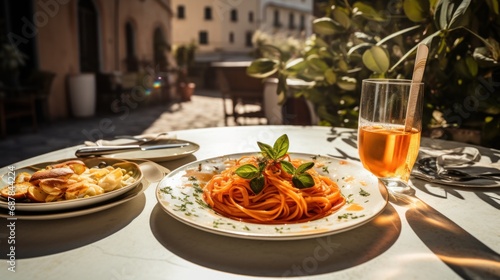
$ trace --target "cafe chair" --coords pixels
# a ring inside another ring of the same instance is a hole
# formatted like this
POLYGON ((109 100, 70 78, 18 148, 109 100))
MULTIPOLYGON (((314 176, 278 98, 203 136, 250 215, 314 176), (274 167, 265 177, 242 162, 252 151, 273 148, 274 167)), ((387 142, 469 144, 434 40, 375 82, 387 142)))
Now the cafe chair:
POLYGON ((22 91, 19 89, 8 89, 4 88, 0 90, 0 134, 1 138, 5 138, 7 135, 7 125, 10 125, 12 119, 30 118, 31 120, 33 131, 38 131, 37 119, 36 102, 36 97, 35 92, 31 91, 22 91))
POLYGON ((98 112, 103 113, 108 113, 112 112, 112 105, 115 100, 120 100, 122 91, 122 87, 121 82, 122 74, 118 72, 113 72, 111 73, 96 73, 96 108, 98 112))
POLYGON ((252 119, 256 120, 260 124, 266 124, 267 122, 264 107, 264 85, 261 79, 254 78, 246 74, 246 70, 248 66, 246 62, 222 62, 213 64, 216 70, 216 74, 218 87, 221 92, 223 99, 224 118, 225 125, 228 125, 228 118, 233 118, 235 124, 240 125, 249 124, 245 121, 252 119), (226 100, 231 101, 230 109, 228 109, 226 100))
POLYGON ((49 99, 51 92, 53 82, 55 78, 56 74, 49 71, 39 70, 32 73, 28 79, 26 83, 27 87, 32 88, 35 96, 35 102, 36 106, 37 114, 43 121, 49 121, 50 119, 49 99))

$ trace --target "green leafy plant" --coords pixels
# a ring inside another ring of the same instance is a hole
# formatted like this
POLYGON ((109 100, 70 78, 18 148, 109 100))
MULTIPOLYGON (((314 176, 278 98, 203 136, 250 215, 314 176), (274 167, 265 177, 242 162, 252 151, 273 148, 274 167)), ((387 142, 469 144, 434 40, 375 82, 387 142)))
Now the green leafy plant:
POLYGON ((182 68, 187 68, 191 66, 193 64, 197 47, 196 43, 194 42, 190 42, 192 43, 182 44, 175 47, 174 48, 174 54, 177 65, 182 68))
POLYGON ((311 175, 306 172, 314 166, 314 162, 307 162, 302 164, 296 168, 289 161, 283 160, 288 153, 289 143, 288 135, 284 134, 276 140, 273 146, 260 142, 257 143, 261 151, 262 157, 259 161, 258 166, 251 164, 245 164, 241 166, 235 171, 238 176, 250 180, 250 186, 253 192, 256 194, 260 193, 265 187, 265 178, 263 172, 268 166, 273 165, 280 167, 286 172, 292 175, 292 182, 294 186, 299 189, 308 188, 314 186, 314 181, 311 175))
POLYGON ((21 67, 25 65, 27 57, 26 54, 22 53, 15 45, 7 43, 0 46, 0 64, 1 70, 8 72, 9 71, 18 71, 21 67))
POLYGON ((291 53, 282 47, 274 45, 263 45, 259 47, 261 56, 253 61, 247 70, 248 75, 262 78, 273 76, 279 78, 278 93, 285 102, 289 88, 287 79, 300 79, 311 85, 295 92, 295 97, 303 96, 313 104, 322 125, 357 128, 357 123, 361 81, 366 78, 412 78, 415 51, 418 44, 426 44, 429 48, 429 57, 424 76, 426 86, 424 111, 424 134, 438 127, 472 128, 482 131, 481 144, 498 148, 500 144, 500 97, 497 92, 500 72, 500 0, 462 0, 418 0, 370 1, 328 0, 319 2, 318 8, 325 15, 313 21, 313 35, 307 39, 302 50, 291 53))

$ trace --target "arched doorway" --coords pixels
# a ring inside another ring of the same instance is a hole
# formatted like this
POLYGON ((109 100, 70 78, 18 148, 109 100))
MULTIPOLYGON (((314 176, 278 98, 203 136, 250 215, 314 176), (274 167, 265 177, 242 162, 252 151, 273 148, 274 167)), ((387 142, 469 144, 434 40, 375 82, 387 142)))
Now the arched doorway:
POLYGON ((128 72, 134 72, 139 70, 139 68, 138 61, 136 56, 135 39, 135 31, 133 26, 131 22, 129 21, 128 21, 125 26, 126 51, 126 67, 128 72))
POLYGON ((98 16, 96 8, 92 0, 78 0, 78 26, 80 58, 80 72, 92 72, 94 73, 99 72, 100 67, 99 56, 99 41, 98 36, 99 32, 98 27, 98 16))

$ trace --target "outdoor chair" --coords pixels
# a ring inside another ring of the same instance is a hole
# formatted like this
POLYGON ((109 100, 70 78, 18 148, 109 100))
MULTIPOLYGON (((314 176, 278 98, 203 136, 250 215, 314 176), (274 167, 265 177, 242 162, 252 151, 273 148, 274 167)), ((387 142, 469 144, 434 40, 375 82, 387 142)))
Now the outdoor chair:
POLYGON ((256 119, 259 124, 262 122, 267 123, 266 116, 264 110, 264 85, 261 79, 254 78, 246 74, 246 69, 250 63, 244 62, 222 62, 213 64, 216 70, 216 74, 218 87, 221 92, 223 98, 224 120, 226 126, 228 123, 228 118, 232 117, 236 125, 242 125, 247 124, 246 121, 250 119, 256 119), (230 100, 231 104, 231 109, 227 108, 226 100, 230 100))

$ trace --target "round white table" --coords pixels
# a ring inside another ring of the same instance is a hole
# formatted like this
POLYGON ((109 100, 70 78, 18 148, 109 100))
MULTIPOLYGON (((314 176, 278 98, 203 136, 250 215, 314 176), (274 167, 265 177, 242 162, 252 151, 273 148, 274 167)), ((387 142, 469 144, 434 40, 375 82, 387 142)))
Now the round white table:
MULTIPOLYGON (((14 232, 15 244, 7 244, 12 233, 5 230, 10 221, 4 218, 0 238, 3 263, 0 268, 0 279, 252 279, 266 277, 299 276, 303 279, 443 279, 500 277, 500 225, 499 221, 500 197, 499 188, 460 188, 434 184, 416 179, 411 179, 417 194, 407 202, 391 200, 383 212, 367 224, 346 232, 311 239, 280 241, 252 240, 224 236, 203 231, 181 223, 162 210, 155 197, 157 182, 150 184, 143 194, 121 205, 95 213, 71 218, 48 220, 16 220, 14 232), (13 250, 15 255, 15 272, 9 271, 9 254, 13 250)), ((200 149, 188 157, 159 163, 171 170, 193 161, 229 154, 258 151, 257 141, 271 144, 285 132, 290 138, 290 152, 328 155, 358 162, 356 134, 355 130, 320 127, 278 126, 241 126, 175 131, 177 138, 199 143, 200 149)), ((35 163, 74 157, 75 146, 13 164, 19 167, 35 163)), ((446 148, 453 148, 460 143, 423 139, 422 145, 446 148)), ((500 151, 481 148, 481 153, 495 162, 499 161, 500 151)))

